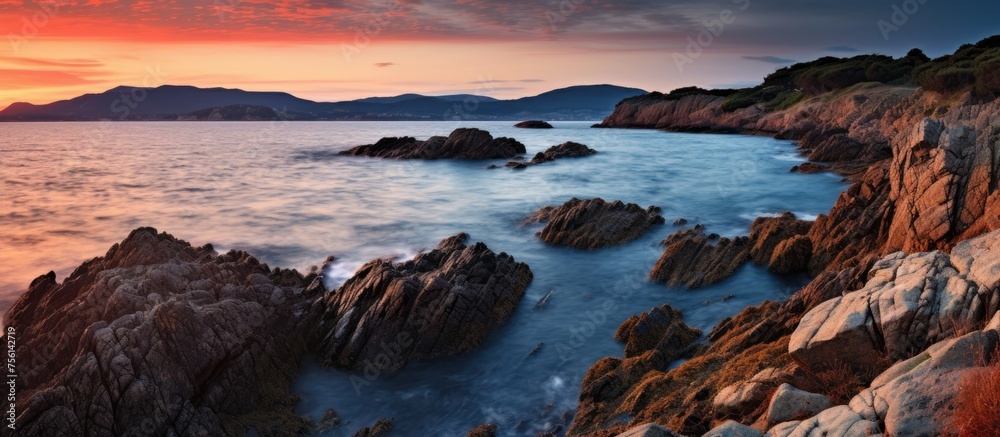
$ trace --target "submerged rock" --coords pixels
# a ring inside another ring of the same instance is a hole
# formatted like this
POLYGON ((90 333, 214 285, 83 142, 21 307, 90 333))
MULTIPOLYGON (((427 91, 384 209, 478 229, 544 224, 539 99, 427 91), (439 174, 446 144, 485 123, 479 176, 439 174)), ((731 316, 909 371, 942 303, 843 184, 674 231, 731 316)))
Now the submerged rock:
POLYGON ((114 245, 105 256, 84 263, 60 285, 52 273, 37 279, 5 316, 10 326, 17 327, 19 435, 212 435, 245 434, 252 429, 267 435, 295 435, 309 430, 309 422, 293 414, 295 402, 288 391, 307 346, 301 333, 308 320, 308 293, 303 292, 310 279, 290 270, 271 270, 246 253, 233 251, 219 257, 209 245, 198 248, 154 229, 143 228, 133 231, 122 243, 114 245))
POLYGON ((516 124, 513 126, 517 128, 540 129, 550 129, 554 127, 547 122, 539 120, 528 120, 516 124))
POLYGON ((639 238, 653 227, 664 223, 659 207, 651 206, 645 209, 635 204, 626 204, 620 201, 607 202, 600 198, 585 200, 574 198, 559 207, 545 207, 527 218, 526 222, 547 222, 546 226, 536 235, 545 242, 551 244, 568 246, 580 249, 595 249, 621 245, 639 238))
POLYGON ((493 253, 484 243, 466 246, 468 235, 460 234, 444 240, 432 251, 418 255, 411 261, 397 263, 387 260, 375 260, 360 268, 356 275, 319 303, 323 314, 319 328, 318 354, 325 364, 355 369, 399 370, 411 361, 458 354, 479 347, 490 332, 505 323, 519 303, 532 279, 532 273, 526 264, 517 262, 510 255, 493 253))
POLYGON ((496 435, 497 429, 496 425, 492 424, 485 424, 477 427, 470 431, 467 437, 495 437, 496 435))
POLYGON ((505 166, 517 169, 523 169, 529 166, 540 164, 562 158, 576 158, 589 156, 599 153, 585 145, 573 142, 567 142, 553 147, 551 147, 545 151, 537 153, 531 160, 526 162, 517 160, 508 162, 505 166))
POLYGON ((468 160, 509 159, 526 152, 525 146, 514 139, 503 137, 494 139, 489 132, 472 128, 464 128, 453 131, 448 137, 435 136, 423 141, 419 141, 412 137, 392 137, 382 138, 375 144, 359 146, 339 153, 343 155, 364 156, 392 159, 421 159, 428 160, 445 159, 468 160))

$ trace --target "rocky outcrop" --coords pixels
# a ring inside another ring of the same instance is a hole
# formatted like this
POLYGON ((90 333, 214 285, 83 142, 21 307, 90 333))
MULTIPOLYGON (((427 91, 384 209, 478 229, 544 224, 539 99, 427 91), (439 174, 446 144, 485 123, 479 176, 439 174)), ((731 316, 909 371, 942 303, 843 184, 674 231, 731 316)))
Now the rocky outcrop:
POLYGON ((880 434, 884 435, 931 436, 944 435, 955 430, 947 419, 963 381, 973 372, 985 365, 983 358, 996 351, 1000 345, 1000 314, 996 314, 993 322, 984 330, 940 342, 908 360, 900 361, 877 377, 868 388, 853 398, 848 405, 835 406, 805 420, 782 423, 770 429, 769 434, 778 437, 805 435, 830 435, 859 436, 880 434))
POLYGON ((553 161, 562 158, 576 158, 594 155, 598 152, 585 145, 573 142, 568 142, 555 146, 551 147, 545 151, 537 153, 530 161, 509 161, 506 166, 518 169, 522 169, 532 165, 540 164, 553 161))
POLYGON ((655 350, 661 353, 668 362, 673 361, 686 353, 689 347, 701 337, 701 331, 690 327, 683 323, 683 314, 669 305, 663 305, 640 315, 633 315, 620 326, 615 335, 616 340, 626 344, 624 355, 627 358, 637 357, 650 350, 655 350))
POLYGON ((467 437, 495 437, 497 430, 496 425, 492 424, 485 424, 477 427, 470 431, 467 437))
MULTIPOLYGON (((569 435, 597 433, 604 429, 620 430, 653 421, 686 434, 702 434, 715 427, 725 415, 717 412, 711 402, 722 389, 752 380, 756 371, 764 367, 783 368, 791 363, 788 344, 802 317, 818 305, 866 287, 869 271, 878 260, 899 250, 951 252, 950 262, 955 271, 955 245, 1000 228, 1000 174, 996 149, 1000 135, 1000 101, 983 101, 968 94, 946 98, 914 88, 864 85, 818 99, 809 99, 785 111, 766 112, 758 106, 731 112, 721 111, 721 98, 706 95, 685 97, 676 100, 641 98, 625 100, 603 124, 607 127, 654 127, 671 130, 731 132, 762 134, 797 140, 804 154, 835 161, 823 163, 832 171, 845 175, 853 185, 839 197, 830 212, 819 216, 807 233, 776 244, 771 267, 776 271, 800 270, 803 262, 797 254, 808 254, 807 269, 814 281, 781 304, 765 303, 719 324, 709 335, 712 344, 685 364, 668 372, 650 371, 612 399, 582 401, 569 435), (942 127, 938 138, 934 121, 927 122, 928 114, 935 114, 942 127)), ((758 422, 760 412, 738 412, 729 417, 747 424, 758 422)), ((909 328, 923 345, 940 337, 918 335, 936 328, 916 326, 909 328)), ((962 317, 984 304, 955 297, 955 305, 972 304, 961 313, 962 317)), ((875 376, 856 375, 864 386, 875 376)), ((840 356, 860 355, 847 348, 840 351, 840 356)), ((823 395, 821 387, 799 387, 823 395)), ((776 428, 795 429, 786 422, 776 428)), ((849 428, 830 431, 833 436, 849 428)), ((824 419, 837 411, 816 416, 824 419)), ((608 365, 602 360, 594 368, 608 365)), ((879 363, 879 369, 893 363, 879 363)))
POLYGON ((626 204, 620 201, 607 202, 600 198, 585 200, 574 198, 559 207, 550 206, 537 211, 526 219, 525 223, 540 222, 547 222, 545 227, 536 235, 543 241, 549 244, 568 246, 579 249, 594 249, 622 245, 640 237, 654 227, 665 222, 661 215, 659 207, 651 206, 645 209, 635 204, 626 204))
POLYGON ((446 159, 469 160, 509 159, 526 152, 525 146, 516 140, 504 137, 494 139, 489 132, 477 129, 464 128, 453 131, 448 137, 435 136, 423 141, 419 141, 412 137, 392 137, 382 138, 375 144, 359 146, 339 153, 344 155, 376 157, 390 159, 420 159, 427 160, 446 159))
POLYGON ((812 251, 811 241, 806 236, 813 222, 798 220, 793 213, 785 213, 777 217, 760 217, 751 224, 750 237, 722 238, 705 234, 702 226, 674 233, 661 243, 666 249, 650 273, 650 280, 672 286, 683 286, 695 288, 719 282, 729 277, 747 262, 751 260, 777 273, 790 273, 805 271, 812 251))
POLYGON ((554 127, 547 122, 539 120, 529 120, 518 123, 514 125, 515 128, 538 129, 550 129, 554 127))
POLYGON ((679 437, 679 435, 671 431, 656 424, 651 423, 638 427, 617 435, 616 437, 679 437))
POLYGON ((379 420, 371 427, 363 428, 354 433, 352 437, 384 437, 390 434, 393 428, 393 420, 388 418, 379 420))
POLYGON ((39 277, 4 317, 17 331, 18 435, 243 435, 252 430, 267 435, 295 435, 309 430, 309 422, 293 414, 294 402, 288 390, 307 346, 301 332, 309 322, 309 295, 321 291, 321 284, 305 290, 312 280, 290 270, 271 269, 244 252, 233 251, 220 256, 210 246, 196 247, 150 228, 140 228, 102 257, 86 262, 60 284, 52 273, 39 277))
POLYGON ((962 243, 949 255, 939 252, 908 255, 899 252, 876 263, 869 274, 870 280, 863 289, 823 303, 806 314, 792 335, 789 350, 791 357, 814 371, 841 361, 859 370, 875 367, 880 357, 894 362, 912 357, 933 344, 953 336, 957 332, 966 332, 985 324, 1000 308, 1000 253, 994 249, 1000 247, 1000 230, 979 238, 962 243))
POLYGON ((467 247, 468 234, 460 234, 442 241, 436 249, 416 256, 413 260, 397 264, 389 260, 375 260, 362 267, 354 276, 319 304, 323 314, 318 328, 321 338, 317 349, 321 360, 328 365, 356 369, 398 370, 410 361, 453 355, 477 348, 491 331, 505 323, 519 303, 532 279, 530 268, 504 253, 496 254, 481 242, 467 247))
POLYGON ((689 288, 696 288, 721 281, 732 275, 749 260, 749 237, 723 238, 712 238, 704 233, 702 226, 674 233, 660 244, 665 247, 664 252, 654 266, 649 276, 650 280, 670 286, 685 286, 689 288))

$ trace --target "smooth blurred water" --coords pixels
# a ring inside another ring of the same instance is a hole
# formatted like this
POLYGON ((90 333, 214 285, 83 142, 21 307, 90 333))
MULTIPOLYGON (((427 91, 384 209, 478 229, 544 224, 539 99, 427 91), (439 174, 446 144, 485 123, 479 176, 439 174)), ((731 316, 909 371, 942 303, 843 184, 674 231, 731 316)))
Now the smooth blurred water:
POLYGON ((788 172, 800 159, 789 142, 760 137, 681 134, 642 130, 589 129, 590 123, 555 123, 554 130, 516 130, 507 122, 346 122, 246 123, 56 123, 0 124, 0 306, 4 311, 35 277, 53 269, 62 279, 84 260, 100 255, 138 226, 152 226, 198 245, 212 242, 218 250, 245 249, 273 266, 304 268, 320 263, 328 254, 337 256, 330 285, 337 285, 370 258, 411 255, 435 246, 441 239, 462 231, 529 264, 536 277, 511 321, 474 353, 416 364, 357 387, 348 372, 321 368, 308 359, 294 390, 304 399, 299 412, 319 418, 328 407, 336 409, 346 423, 329 435, 346 435, 389 416, 404 435, 463 435, 476 425, 492 421, 500 426, 502 435, 532 435, 560 424, 563 413, 574 409, 585 370, 602 356, 621 356, 623 347, 612 339, 616 327, 629 316, 668 302, 684 311, 687 323, 705 330, 748 305, 783 298, 803 284, 805 277, 776 277, 751 265, 724 283, 699 290, 672 289, 644 281, 661 251, 656 244, 676 229, 670 223, 682 217, 722 235, 740 235, 756 216, 791 211, 807 218, 828 210, 845 186, 831 174, 802 175, 788 172), (389 136, 446 135, 456 127, 479 127, 526 143, 530 155, 565 141, 582 142, 601 152, 593 157, 563 160, 519 171, 486 168, 504 162, 398 161, 339 156, 334 152, 389 136), (668 223, 629 245, 590 252, 546 246, 533 237, 539 226, 521 227, 520 219, 542 206, 560 204, 575 195, 661 206, 668 223), (553 294, 545 309, 534 310, 535 302, 551 290, 553 294), (527 356, 540 342, 546 344, 538 355, 527 356))

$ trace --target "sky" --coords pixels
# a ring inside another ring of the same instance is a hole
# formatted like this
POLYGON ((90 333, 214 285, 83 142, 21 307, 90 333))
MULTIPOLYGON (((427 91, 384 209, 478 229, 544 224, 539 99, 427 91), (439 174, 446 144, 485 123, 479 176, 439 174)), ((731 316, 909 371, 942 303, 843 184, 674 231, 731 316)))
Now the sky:
POLYGON ((606 83, 662 91, 692 85, 707 87, 740 87, 758 84, 765 75, 780 67, 826 55, 839 56, 878 53, 900 56, 917 46, 933 57, 949 53, 960 45, 1000 33, 1000 6, 993 0, 946 2, 942 0, 623 0, 508 0, 504 1, 440 0, 311 0, 289 1, 231 0, 0 0, 0 109, 16 101, 44 103, 123 85, 151 87, 172 84, 288 92, 307 99, 333 101, 416 92, 431 95, 473 93, 498 98, 515 98, 573 85, 606 83))

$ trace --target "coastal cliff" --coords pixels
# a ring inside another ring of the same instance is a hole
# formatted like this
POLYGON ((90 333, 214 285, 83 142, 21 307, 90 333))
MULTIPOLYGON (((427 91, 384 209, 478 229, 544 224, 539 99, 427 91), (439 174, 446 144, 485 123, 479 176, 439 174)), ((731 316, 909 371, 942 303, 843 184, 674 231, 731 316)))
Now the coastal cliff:
MULTIPOLYGON (((896 435, 936 435, 952 427, 950 410, 926 406, 954 404, 960 384, 957 377, 985 364, 984 360, 948 355, 961 347, 988 357, 996 349, 998 292, 1000 233, 989 233, 1000 228, 1000 101, 975 89, 944 93, 910 85, 861 83, 806 98, 780 111, 761 104, 732 109, 732 98, 702 92, 683 96, 654 94, 623 100, 598 128, 648 128, 674 131, 758 134, 796 140, 802 155, 845 176, 851 184, 828 214, 820 215, 804 235, 777 245, 797 245, 813 281, 783 303, 768 302, 721 322, 708 336, 711 345, 675 370, 651 369, 628 357, 618 366, 635 370, 613 397, 594 397, 585 386, 570 435, 612 435, 653 422, 685 435, 702 435, 717 426, 729 427, 706 435, 728 435, 736 429, 749 435, 804 435, 810 432, 857 435, 869 432, 896 435), (830 399, 823 409, 782 411, 782 384, 830 399), (849 309, 854 301, 872 302, 870 307, 849 309), (851 329, 849 320, 869 320, 851 329), (902 280, 905 272, 917 283, 902 280)), ((616 375, 600 361, 589 372, 616 375)))

